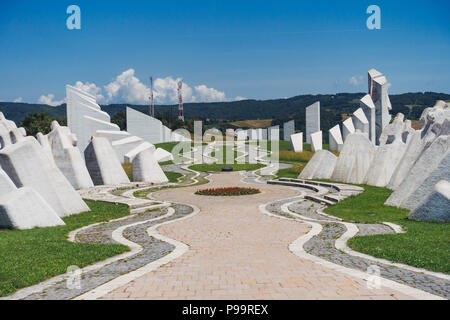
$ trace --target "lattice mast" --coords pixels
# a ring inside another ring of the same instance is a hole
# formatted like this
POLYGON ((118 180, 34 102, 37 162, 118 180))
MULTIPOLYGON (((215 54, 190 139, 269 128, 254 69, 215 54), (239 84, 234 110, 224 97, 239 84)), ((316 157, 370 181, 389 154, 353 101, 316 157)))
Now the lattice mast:
POLYGON ((183 121, 184 123, 184 112, 183 107, 182 90, 182 83, 180 80, 178 83, 178 98, 179 102, 178 113, 178 119, 183 121))
POLYGON ((154 102, 153 85, 152 75, 150 78, 150 88, 151 92, 150 93, 150 97, 149 97, 151 101, 150 110, 150 116, 155 117, 154 102))

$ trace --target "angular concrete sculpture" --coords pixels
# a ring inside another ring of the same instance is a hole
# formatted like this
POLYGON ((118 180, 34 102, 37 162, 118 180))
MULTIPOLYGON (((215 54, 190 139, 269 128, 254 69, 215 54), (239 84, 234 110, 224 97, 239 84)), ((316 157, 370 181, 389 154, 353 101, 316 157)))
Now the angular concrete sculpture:
POLYGON ((153 156, 158 163, 160 162, 173 161, 174 159, 173 154, 161 148, 157 148, 154 152, 153 156))
POLYGON ((67 110, 67 123, 70 130, 78 139, 78 147, 82 153, 90 142, 91 136, 95 134, 98 130, 115 131, 120 131, 120 129, 117 125, 110 122, 110 117, 107 113, 102 111, 100 107, 96 102, 96 98, 88 93, 77 88, 67 85, 66 88, 67 110))
POLYGON ((154 156, 154 151, 150 149, 146 149, 137 155, 134 159, 132 163, 133 169, 133 181, 145 182, 152 183, 167 183, 168 179, 159 165, 154 156))
POLYGON ((450 106, 442 101, 438 101, 433 108, 427 108, 424 110, 420 119, 420 130, 416 131, 410 130, 406 125, 405 130, 409 132, 407 138, 408 142, 408 146, 402 159, 396 169, 387 187, 394 190, 398 188, 403 181, 409 174, 409 172, 416 162, 427 148, 431 145, 434 140, 441 135, 446 135, 450 134, 450 106))
POLYGON ((117 157, 110 143, 106 138, 100 137, 93 137, 90 143, 84 152, 86 165, 95 186, 96 185, 116 185, 130 182, 117 157))
POLYGON ((45 201, 52 207, 59 217, 63 217, 69 215, 82 212, 89 211, 89 207, 84 203, 80 196, 74 189, 70 183, 56 166, 48 160, 48 157, 36 139, 32 137, 26 137, 17 143, 6 147, 0 151, 0 165, 17 187, 30 187, 40 194, 45 201))
POLYGON ((128 153, 134 149, 139 147, 145 142, 142 138, 135 136, 130 136, 128 137, 123 139, 117 140, 112 142, 111 145, 117 156, 120 162, 124 162, 124 156, 128 153))
POLYGON ((309 136, 311 136, 311 149, 314 153, 315 152, 319 150, 322 150, 322 131, 318 131, 318 132, 313 133, 309 136))
POLYGON ((342 138, 341 131, 339 125, 337 125, 335 126, 329 130, 329 149, 332 151, 341 151, 344 143, 342 138))
POLYGON ((249 140, 257 140, 258 138, 258 137, 256 129, 248 129, 248 134, 249 140))
POLYGON ((376 109, 371 97, 370 94, 366 94, 360 101, 360 107, 363 111, 369 123, 369 138, 375 145, 376 135, 376 109))
POLYGON ((124 162, 128 162, 131 163, 135 156, 146 149, 150 149, 155 150, 155 146, 152 144, 148 142, 144 142, 137 147, 128 152, 124 155, 124 162))
POLYGON ((299 176, 300 179, 330 179, 334 170, 338 158, 332 153, 326 150, 318 150, 310 160, 302 171, 299 176))
POLYGON ((347 136, 351 134, 355 133, 355 129, 352 118, 347 118, 342 124, 342 135, 344 143, 345 143, 347 136))
POLYGON ((376 150, 372 164, 366 176, 365 181, 366 184, 375 186, 384 187, 388 184, 391 179, 396 167, 397 167, 403 157, 408 145, 408 134, 405 135, 405 132, 409 134, 408 129, 413 130, 410 126, 410 122, 408 121, 403 122, 403 114, 399 113, 391 124, 387 125, 380 137, 380 145, 376 150))
POLYGON ((64 225, 66 225, 52 208, 33 188, 23 187, 0 196, 0 228, 17 229, 31 229, 37 227, 46 227, 64 225))
POLYGON ((359 130, 363 133, 366 134, 369 139, 370 139, 370 127, 368 119, 366 117, 364 112, 362 108, 358 108, 353 114, 352 118, 355 130, 359 130))
POLYGON ((36 136, 37 141, 38 141, 42 148, 44 152, 47 156, 50 162, 54 163, 55 167, 56 166, 56 162, 55 164, 52 151, 49 141, 48 136, 44 136, 41 132, 38 132, 36 136))
POLYGON ((291 135, 290 139, 291 145, 291 150, 295 151, 296 152, 302 152, 303 150, 303 133, 301 132, 299 133, 298 133, 291 135))
MULTIPOLYGON (((60 126, 57 121, 52 121, 52 131, 47 135, 51 151, 56 165, 76 190, 89 188, 94 186, 93 182, 91 178, 79 149, 76 147, 77 141, 73 134, 71 133, 69 128, 64 126, 60 126)), ((43 140, 41 145, 46 143, 43 140)))
POLYGON ((264 138, 263 133, 263 129, 261 128, 257 128, 256 130, 257 140, 267 140, 265 139, 264 138))
POLYGON ((1 167, 0 168, 0 196, 6 195, 7 194, 15 190, 17 190, 17 188, 10 178, 9 177, 1 167))
POLYGON ((448 150, 446 154, 439 163, 439 164, 423 181, 415 190, 405 201, 404 207, 408 209, 413 209, 418 207, 431 193, 435 184, 441 180, 445 180, 450 181, 450 153, 448 150))
POLYGON ((128 107, 127 107, 126 111, 127 123, 127 131, 131 134, 139 137, 150 143, 155 144, 161 143, 165 142, 163 135, 163 125, 161 121, 157 119, 128 107))
POLYGON ((369 89, 369 93, 375 106, 376 110, 376 143, 378 143, 378 139, 384 129, 389 123, 391 119, 389 112, 392 108, 390 100, 388 94, 388 90, 389 84, 385 76, 384 76, 378 71, 374 69, 370 69, 368 73, 369 89))
POLYGON ((237 132, 237 140, 239 141, 243 141, 247 140, 248 136, 248 131, 246 130, 240 130, 238 131, 237 132))
MULTIPOLYGON (((414 209, 418 201, 412 202, 407 201, 433 172, 437 168, 439 168, 440 164, 445 158, 449 152, 450 148, 450 135, 445 135, 437 138, 433 142, 421 155, 414 164, 408 174, 399 186, 390 196, 384 204, 409 209, 414 209)), ((444 167, 442 171, 433 173, 437 176, 446 174, 445 173, 449 169, 444 167)), ((431 191, 428 185, 421 192, 422 196, 427 193, 427 190, 431 191)))
POLYGON ((311 143, 311 134, 320 131, 320 101, 318 101, 313 104, 307 107, 306 110, 306 143, 311 143))
POLYGON ((16 125, 13 121, 9 120, 7 120, 2 112, 0 112, 0 149, 5 147, 16 142, 11 140, 14 139, 16 140, 21 138, 22 137, 26 136, 26 134, 25 129, 21 128, 20 127, 17 131, 17 127, 16 125))
POLYGON ((276 126, 272 126, 267 129, 268 133, 268 140, 273 141, 280 140, 279 131, 279 127, 278 125, 276 126))
POLYGON ((101 130, 97 130, 95 134, 96 137, 104 137, 108 139, 111 143, 115 141, 120 140, 127 138, 131 136, 131 134, 125 131, 117 131, 101 130))
POLYGON ((290 136, 295 133, 295 121, 293 120, 291 120, 283 124, 283 140, 286 141, 290 141, 290 136))
POLYGON ((233 137, 235 137, 235 130, 231 128, 227 128, 226 131, 226 136, 233 137))
POLYGON ((348 135, 338 159, 332 175, 331 180, 349 183, 362 184, 371 164, 375 151, 375 147, 363 133, 357 132, 352 134, 348 135))
POLYGON ((440 180, 434 187, 432 191, 426 199, 414 210, 409 214, 408 218, 415 220, 431 222, 450 222, 450 183, 445 180, 440 180))

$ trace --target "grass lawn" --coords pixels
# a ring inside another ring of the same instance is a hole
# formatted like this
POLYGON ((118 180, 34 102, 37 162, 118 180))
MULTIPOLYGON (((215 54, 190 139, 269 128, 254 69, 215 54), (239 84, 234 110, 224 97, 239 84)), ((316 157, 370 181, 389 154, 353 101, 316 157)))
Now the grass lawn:
POLYGON ((184 176, 181 173, 169 171, 164 171, 165 174, 169 181, 169 182, 176 183, 178 182, 178 178, 184 176))
POLYGON ((132 170, 132 163, 128 162, 126 163, 122 163, 122 167, 127 175, 130 181, 133 181, 132 170))
POLYGON ((196 164, 189 167, 190 169, 201 172, 217 172, 221 171, 222 167, 225 166, 229 166, 233 167, 233 171, 252 171, 263 167, 266 165, 260 164, 247 164, 249 163, 240 164, 234 163, 236 164, 196 164))
POLYGON ((180 142, 165 142, 167 143, 163 143, 155 144, 155 148, 161 148, 169 152, 172 152, 172 149, 180 142))
POLYGON ((276 175, 276 178, 294 178, 294 179, 298 178, 299 175, 303 169, 306 165, 306 163, 298 163, 293 166, 293 167, 279 170, 276 175))
POLYGON ((119 218, 129 214, 128 206, 102 202, 86 201, 92 211, 63 218, 66 225, 62 226, 42 228, 36 228, 29 230, 10 230, 0 229, 0 296, 8 295, 21 288, 35 284, 57 275, 65 273, 68 267, 72 265, 83 267, 130 250, 126 246, 115 244, 102 244, 72 243, 67 240, 67 236, 70 231, 94 223, 119 218))
POLYGON ((388 189, 364 185, 365 190, 362 194, 348 198, 337 204, 323 210, 327 213, 341 218, 347 221, 366 223, 385 222, 391 222, 401 225, 407 232, 403 234, 378 235, 355 237, 349 240, 348 245, 353 249, 377 257, 439 272, 450 273, 450 223, 439 223, 412 221, 407 219, 409 211, 384 205, 385 201, 393 191, 388 189))
POLYGON ((210 155, 210 156, 218 159, 222 158, 222 161, 225 165, 227 158, 227 152, 231 152, 229 151, 232 150, 233 158, 233 163, 235 159, 235 158, 244 154, 235 150, 234 149, 235 146, 234 145, 232 146, 222 146, 221 148, 219 147, 213 151, 210 155))

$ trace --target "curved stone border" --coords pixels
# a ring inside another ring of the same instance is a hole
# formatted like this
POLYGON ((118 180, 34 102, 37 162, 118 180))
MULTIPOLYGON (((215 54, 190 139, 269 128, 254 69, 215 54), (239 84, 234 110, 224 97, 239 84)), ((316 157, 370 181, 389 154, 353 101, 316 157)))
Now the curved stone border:
MULTIPOLYGON (((70 276, 66 273, 51 278, 35 285, 20 289, 11 295, 1 298, 7 300, 15 300, 24 299, 30 295, 37 294, 54 285, 67 279, 70 276)), ((81 273, 85 273, 97 270, 105 266, 120 260, 129 258, 135 255, 141 251, 143 247, 136 248, 138 247, 133 246, 132 250, 103 260, 80 269, 81 273)), ((71 231, 68 236, 68 241, 72 242, 76 242, 76 235, 80 232, 99 225, 106 222, 99 222, 71 231)), ((140 223, 145 223, 166 218, 174 213, 174 209, 169 207, 168 213, 162 216, 141 221, 140 223)), ((111 220, 106 223, 108 223, 131 219, 137 215, 129 215, 121 218, 111 220)), ((132 224, 126 225, 124 229, 136 224, 132 224)))
MULTIPOLYGON (((288 213, 294 216, 301 216, 301 221, 311 226, 311 230, 306 234, 301 236, 289 245, 289 250, 293 253, 301 258, 303 258, 329 268, 367 281, 373 275, 357 270, 348 268, 331 262, 322 258, 307 253, 304 249, 304 245, 315 236, 320 234, 322 232, 322 228, 321 224, 312 221, 308 218, 289 211, 288 213)), ((431 294, 427 292, 398 283, 397 282, 380 277, 381 285, 403 293, 418 299, 445 299, 441 297, 431 294)), ((275 202, 268 202, 270 203, 260 205, 260 211, 263 213, 275 218, 291 220, 292 222, 293 219, 276 215, 266 210, 266 206, 275 202)), ((293 201, 282 205, 283 209, 284 208, 297 201, 293 201)), ((336 223, 336 220, 331 222, 336 223)))
MULTIPOLYGON (((189 218, 199 213, 200 209, 194 205, 189 205, 195 210, 188 215, 181 218, 168 221, 152 226, 146 230, 149 236, 173 245, 175 248, 171 253, 140 268, 118 277, 102 285, 75 298, 74 300, 90 300, 97 299, 122 286, 166 264, 179 257, 188 251, 188 245, 160 234, 157 232, 157 228, 163 225, 189 218)), ((118 232, 115 240, 130 247, 140 246, 122 237, 123 230, 118 229, 114 232, 118 232)))
POLYGON ((359 231, 358 227, 354 223, 340 222, 342 224, 348 229, 341 237, 336 240, 336 248, 343 251, 348 254, 353 256, 362 258, 370 260, 379 263, 411 271, 418 273, 421 273, 439 278, 450 281, 450 276, 442 273, 430 271, 422 268, 419 268, 404 264, 398 263, 393 262, 385 259, 379 258, 374 257, 354 250, 350 248, 347 244, 348 240, 356 236, 359 231))

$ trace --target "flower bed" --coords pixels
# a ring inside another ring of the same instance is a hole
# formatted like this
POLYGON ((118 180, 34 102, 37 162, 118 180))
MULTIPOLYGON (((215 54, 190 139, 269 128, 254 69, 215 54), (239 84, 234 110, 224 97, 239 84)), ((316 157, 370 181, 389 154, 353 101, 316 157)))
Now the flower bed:
POLYGON ((220 196, 233 196, 248 195, 260 193, 259 189, 252 188, 234 187, 227 187, 223 188, 215 188, 199 190, 194 193, 198 195, 220 196))

